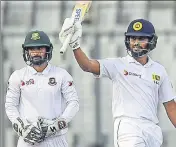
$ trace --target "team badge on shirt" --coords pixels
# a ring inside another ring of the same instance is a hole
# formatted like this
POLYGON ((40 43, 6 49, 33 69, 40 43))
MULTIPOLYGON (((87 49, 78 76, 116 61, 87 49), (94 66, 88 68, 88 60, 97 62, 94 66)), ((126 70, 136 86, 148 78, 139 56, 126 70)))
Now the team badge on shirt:
POLYGON ((49 82, 47 83, 52 86, 53 86, 57 84, 56 79, 54 77, 50 77, 52 78, 49 78, 49 82))
POLYGON ((154 82, 154 83, 159 85, 160 77, 159 75, 153 74, 152 75, 152 79, 154 82))

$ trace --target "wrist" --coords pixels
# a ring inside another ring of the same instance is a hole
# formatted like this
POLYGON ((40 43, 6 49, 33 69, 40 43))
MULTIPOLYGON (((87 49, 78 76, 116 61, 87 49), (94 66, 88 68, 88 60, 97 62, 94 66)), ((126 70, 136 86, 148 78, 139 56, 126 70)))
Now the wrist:
POLYGON ((69 45, 72 49, 73 51, 79 48, 80 48, 80 39, 78 37, 76 40, 70 43, 69 44, 69 45))
POLYGON ((58 121, 58 127, 60 130, 64 129, 68 127, 68 124, 66 120, 62 118, 61 117, 58 121))

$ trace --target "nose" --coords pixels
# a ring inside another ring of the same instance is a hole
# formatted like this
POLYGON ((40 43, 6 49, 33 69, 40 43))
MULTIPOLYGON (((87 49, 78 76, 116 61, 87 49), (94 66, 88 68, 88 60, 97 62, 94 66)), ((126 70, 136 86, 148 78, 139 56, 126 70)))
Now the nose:
POLYGON ((140 40, 139 39, 135 39, 134 41, 134 45, 137 46, 141 45, 139 44, 140 40))

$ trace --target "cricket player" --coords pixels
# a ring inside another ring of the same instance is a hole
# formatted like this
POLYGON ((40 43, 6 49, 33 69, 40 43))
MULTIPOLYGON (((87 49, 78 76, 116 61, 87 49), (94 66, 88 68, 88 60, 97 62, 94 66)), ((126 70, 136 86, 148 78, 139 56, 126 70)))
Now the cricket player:
POLYGON ((14 130, 19 136, 17 147, 69 147, 66 139, 66 134, 68 130, 68 124, 73 118, 79 110, 79 102, 77 93, 75 87, 73 83, 73 78, 66 70, 56 66, 51 65, 49 62, 51 60, 52 56, 53 47, 47 34, 42 31, 35 30, 28 33, 22 46, 23 50, 23 56, 25 63, 26 61, 27 66, 21 69, 14 71, 10 77, 8 82, 8 86, 5 105, 6 113, 12 124, 14 130))
POLYGON ((161 147, 163 140, 161 128, 158 125, 159 121, 157 115, 157 108, 159 103, 163 103, 168 116, 173 125, 176 127, 176 104, 174 100, 175 96, 172 86, 167 73, 165 69, 162 65, 157 62, 153 61, 149 56, 150 51, 154 50, 156 46, 157 42, 157 36, 153 24, 147 20, 143 19, 137 19, 132 21, 129 25, 125 34, 125 44, 128 55, 124 57, 101 59, 102 60, 89 59, 82 50, 80 46, 80 40, 82 33, 82 27, 80 22, 75 23, 75 25, 72 25, 72 19, 68 18, 64 21, 60 34, 59 32, 60 41, 63 43, 68 34, 72 32, 73 36, 69 44, 72 49, 73 49, 74 55, 79 65, 83 71, 93 73, 97 77, 108 77, 112 82, 113 87, 112 110, 114 121, 114 147, 161 147))

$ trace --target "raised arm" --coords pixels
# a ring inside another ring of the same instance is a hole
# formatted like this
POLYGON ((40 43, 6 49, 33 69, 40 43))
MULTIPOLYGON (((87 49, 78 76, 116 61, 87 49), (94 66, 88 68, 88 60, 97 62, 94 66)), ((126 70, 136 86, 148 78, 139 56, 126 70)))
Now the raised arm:
POLYGON ((74 25, 72 25, 72 20, 70 18, 66 18, 63 25, 60 33, 59 34, 59 38, 62 44, 65 40, 67 38, 68 34, 73 33, 73 35, 69 44, 72 49, 74 53, 74 55, 78 63, 82 70, 86 72, 90 72, 94 74, 99 75, 100 73, 100 65, 98 61, 96 60, 89 59, 81 49, 80 46, 80 39, 82 35, 82 26, 80 22, 78 22, 74 25))
POLYGON ((62 44, 63 44, 67 37, 70 33, 73 34, 70 42, 69 45, 72 49, 74 53, 74 55, 79 65, 83 71, 93 73, 94 75, 98 75, 95 77, 107 77, 112 80, 113 79, 114 79, 119 71, 118 67, 115 65, 121 60, 117 59, 100 59, 102 60, 89 59, 86 55, 82 50, 80 46, 80 39, 82 35, 82 26, 80 22, 77 22, 73 25, 70 18, 66 18, 63 25, 60 33, 59 34, 59 38, 62 44))
POLYGON ((82 48, 77 48, 79 49, 76 49, 72 52, 74 52, 74 55, 79 65, 83 71, 92 73, 98 75, 100 74, 100 65, 98 61, 93 59, 89 59, 86 55, 81 49, 82 48))

